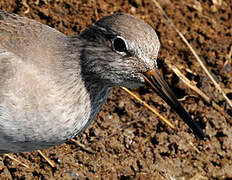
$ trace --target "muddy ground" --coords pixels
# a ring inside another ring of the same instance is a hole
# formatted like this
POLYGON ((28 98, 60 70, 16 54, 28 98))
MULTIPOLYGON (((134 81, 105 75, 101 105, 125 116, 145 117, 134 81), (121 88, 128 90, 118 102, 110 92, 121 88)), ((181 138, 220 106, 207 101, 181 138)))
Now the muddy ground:
MULTIPOLYGON (((79 1, 73 0, 14 0, 7 1, 0 1, 0 8, 24 16, 35 19, 57 29, 67 35, 77 34, 87 26, 104 16, 120 11, 132 14, 152 25, 157 32, 161 42, 161 47, 158 63, 160 70, 182 103, 188 111, 199 123, 209 137, 207 141, 203 142, 195 138, 191 131, 169 107, 153 92, 145 87, 133 91, 150 105, 157 108, 163 116, 167 117, 175 126, 175 130, 170 129, 144 107, 130 97, 119 88, 115 88, 93 123, 86 131, 75 139, 76 143, 71 141, 58 147, 53 147, 42 152, 56 163, 54 169, 37 152, 10 154, 31 168, 26 168, 5 156, 0 156, 0 179, 203 179, 232 179, 232 126, 231 122, 232 110, 201 68, 192 54, 177 34, 166 21, 152 1, 148 0, 135 0, 123 1, 99 0, 95 1, 83 0, 79 1), (217 109, 210 103, 205 102, 200 96, 186 86, 173 72, 168 66, 168 63, 175 64, 183 74, 195 83, 215 103, 222 109, 217 109), (221 110, 227 114, 222 115, 221 110)), ((232 98, 232 72, 231 61, 232 41, 232 0, 211 0, 207 1, 203 0, 199 1, 189 0, 182 1, 162 0, 161 5, 177 27, 184 35, 202 59, 204 63, 231 100, 232 98)))

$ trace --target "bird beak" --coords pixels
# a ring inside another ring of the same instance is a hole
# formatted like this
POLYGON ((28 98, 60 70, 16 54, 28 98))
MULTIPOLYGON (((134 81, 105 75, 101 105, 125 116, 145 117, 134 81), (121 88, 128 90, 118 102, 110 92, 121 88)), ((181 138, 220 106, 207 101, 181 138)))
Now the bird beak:
POLYGON ((205 135, 201 128, 200 127, 190 116, 186 111, 183 106, 179 103, 176 97, 165 81, 161 76, 158 71, 159 70, 150 70, 144 74, 144 78, 147 84, 165 101, 166 101, 167 104, 176 111, 176 112, 183 120, 193 131, 195 135, 201 139, 205 140, 205 135))

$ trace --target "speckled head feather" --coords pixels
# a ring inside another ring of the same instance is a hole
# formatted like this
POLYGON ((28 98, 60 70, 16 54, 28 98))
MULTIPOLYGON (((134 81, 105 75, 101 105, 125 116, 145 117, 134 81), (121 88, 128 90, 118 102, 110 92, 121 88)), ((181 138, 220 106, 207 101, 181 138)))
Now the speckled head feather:
POLYGON ((134 51, 136 52, 134 52, 138 57, 142 59, 148 64, 152 67, 154 66, 154 61, 156 60, 160 46, 160 43, 157 35, 153 28, 148 24, 134 16, 128 14, 122 13, 116 13, 112 15, 103 18, 94 24, 105 29, 109 32, 111 32, 120 36, 124 37, 130 46, 129 45, 129 50, 134 51))
POLYGON ((156 67, 156 61, 160 45, 156 32, 152 28, 152 27, 139 19, 131 15, 122 13, 116 13, 106 17, 104 17, 82 32, 81 36, 89 40, 89 47, 86 43, 85 50, 85 57, 83 63, 84 76, 90 72, 85 72, 85 69, 96 75, 94 77, 104 81, 104 83, 108 83, 113 86, 117 85, 129 87, 137 87, 144 84, 144 80, 141 74, 156 67), (125 45, 125 51, 120 52, 115 49, 116 44, 118 48, 125 45), (99 55, 104 51, 104 57, 99 55), (98 69, 101 65, 102 69, 98 69))

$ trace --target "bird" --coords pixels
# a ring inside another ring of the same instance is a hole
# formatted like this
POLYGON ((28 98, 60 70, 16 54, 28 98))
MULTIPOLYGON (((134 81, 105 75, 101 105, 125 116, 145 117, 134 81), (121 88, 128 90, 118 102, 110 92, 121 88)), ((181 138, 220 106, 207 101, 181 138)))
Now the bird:
POLYGON ((135 88, 148 85, 151 88, 169 104, 193 131, 195 135, 201 139, 205 139, 205 134, 199 125, 190 116, 179 102, 163 78, 159 73, 157 65, 157 58, 160 47, 160 42, 156 33, 152 26, 148 24, 136 17, 126 13, 118 12, 102 18, 88 27, 79 34, 71 36, 67 36, 55 29, 34 20, 1 10, 0 11, 0 154, 10 153, 25 152, 42 149, 61 144, 76 136, 85 130, 94 119, 114 87, 121 86, 129 88, 135 88))

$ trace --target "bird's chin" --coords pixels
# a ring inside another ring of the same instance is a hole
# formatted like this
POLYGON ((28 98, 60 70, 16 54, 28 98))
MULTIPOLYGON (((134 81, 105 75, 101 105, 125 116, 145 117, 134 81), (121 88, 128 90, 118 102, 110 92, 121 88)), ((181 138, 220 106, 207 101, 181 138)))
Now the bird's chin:
POLYGON ((124 82, 123 85, 124 87, 131 88, 131 89, 138 88, 145 85, 144 79, 142 78, 140 79, 139 77, 138 79, 124 82))
POLYGON ((142 86, 144 86, 144 84, 142 83, 136 83, 132 82, 134 83, 130 82, 132 83, 127 83, 123 85, 124 87, 131 88, 131 89, 138 88, 142 86))
POLYGON ((144 78, 141 73, 132 73, 129 75, 124 75, 124 77, 120 78, 120 77, 115 79, 117 80, 113 82, 113 86, 122 86, 127 88, 131 88, 131 89, 140 87, 145 85, 145 81, 144 78))
POLYGON ((133 79, 132 77, 129 81, 125 81, 124 80, 125 84, 124 86, 128 88, 133 88, 131 89, 136 88, 138 88, 145 85, 145 81, 143 77, 140 73, 136 73, 138 74, 134 74, 133 79))

